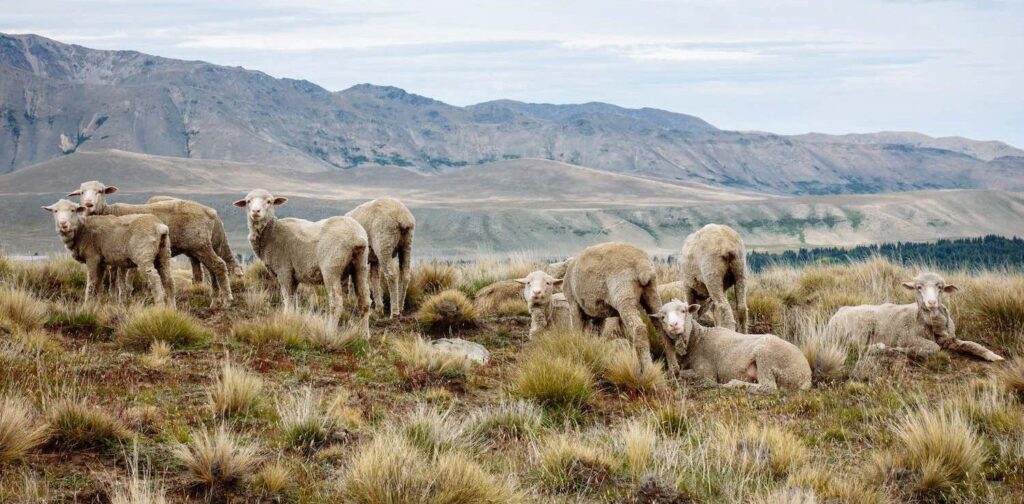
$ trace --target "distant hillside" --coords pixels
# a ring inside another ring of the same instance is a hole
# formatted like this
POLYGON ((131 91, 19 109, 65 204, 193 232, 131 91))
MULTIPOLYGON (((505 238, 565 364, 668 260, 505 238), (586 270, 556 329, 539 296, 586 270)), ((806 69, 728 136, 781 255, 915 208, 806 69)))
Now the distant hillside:
POLYGON ((30 35, 0 35, 0 174, 75 153, 117 150, 152 155, 286 167, 288 172, 329 173, 357 167, 405 169, 421 173, 434 173, 501 160, 546 159, 605 171, 671 181, 694 182, 773 194, 817 194, 882 192, 948 188, 1024 189, 1024 153, 1006 144, 959 139, 934 139, 913 133, 837 136, 809 135, 790 137, 771 134, 720 130, 697 117, 653 109, 628 109, 601 103, 573 105, 531 104, 501 100, 460 108, 391 87, 360 85, 335 93, 305 81, 274 78, 260 72, 193 61, 174 60, 130 51, 98 51, 30 35))

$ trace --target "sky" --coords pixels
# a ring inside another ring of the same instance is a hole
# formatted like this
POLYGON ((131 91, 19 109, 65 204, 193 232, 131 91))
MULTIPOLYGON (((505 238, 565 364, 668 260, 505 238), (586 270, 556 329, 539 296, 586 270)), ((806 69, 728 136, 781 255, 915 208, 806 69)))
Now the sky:
POLYGON ((808 132, 853 133, 887 130, 913 130, 936 136, 958 135, 983 140, 1001 140, 1024 148, 1024 0, 881 0, 553 1, 330 1, 322 0, 52 1, 0 0, 0 32, 37 34, 98 49, 131 49, 172 58, 193 59, 263 71, 273 76, 308 80, 333 91, 361 83, 391 85, 459 106, 497 99, 553 103, 607 102, 629 107, 651 107, 696 115, 721 128, 795 134, 808 132))

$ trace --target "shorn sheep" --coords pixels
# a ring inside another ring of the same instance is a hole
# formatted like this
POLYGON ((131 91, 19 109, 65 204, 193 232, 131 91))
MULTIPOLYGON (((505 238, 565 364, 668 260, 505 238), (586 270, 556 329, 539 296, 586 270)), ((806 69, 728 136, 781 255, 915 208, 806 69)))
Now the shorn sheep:
MULTIPOLYGON (((222 220, 218 216, 216 210, 212 208, 203 206, 214 216, 217 216, 215 229, 212 238, 214 248, 218 255, 225 263, 230 273, 240 277, 244 273, 233 252, 227 239, 222 220)), ((202 265, 198 260, 191 258, 190 259, 194 283, 202 281, 204 277, 202 265)), ((173 200, 181 200, 181 198, 176 198, 169 196, 154 196, 147 200, 147 204, 173 200)), ((211 276, 211 282, 215 281, 215 277, 211 276)))
POLYGON ((739 234, 727 225, 708 224, 685 238, 679 257, 683 291, 687 302, 702 305, 701 314, 711 308, 716 325, 743 332, 747 330, 747 297, 746 279, 747 273, 745 247, 739 234), (737 304, 735 318, 725 291, 734 287, 737 304))
POLYGON ((383 310, 383 291, 380 284, 382 275, 389 295, 391 318, 399 317, 403 310, 407 291, 411 278, 411 268, 412 252, 415 224, 415 218, 405 205, 393 198, 382 197, 358 206, 345 215, 357 221, 365 229, 369 242, 370 287, 376 310, 383 310))
POLYGON ((926 272, 918 275, 911 281, 903 283, 904 288, 916 292, 916 303, 849 306, 840 308, 828 323, 827 329, 842 341, 870 352, 880 351, 920 357, 935 353, 942 348, 967 354, 992 362, 1005 360, 1000 356, 976 342, 956 339, 955 326, 947 308, 943 304, 943 295, 956 293, 959 288, 946 282, 941 275, 926 272))
POLYGON ((107 204, 105 200, 106 196, 117 192, 118 188, 95 181, 81 183, 80 189, 69 194, 69 196, 80 196, 81 203, 86 209, 87 214, 120 216, 138 214, 153 214, 169 228, 172 256, 183 254, 198 261, 211 272, 216 279, 214 286, 213 306, 228 305, 232 299, 232 295, 225 262, 218 254, 214 246, 214 237, 219 221, 215 211, 211 214, 212 209, 191 201, 177 199, 141 205, 119 203, 115 204, 107 204))
POLYGON ((342 314, 344 302, 343 280, 350 277, 357 297, 356 315, 360 318, 361 328, 368 337, 369 310, 368 273, 368 240, 366 232, 352 217, 336 216, 314 222, 295 218, 276 218, 274 207, 287 203, 287 198, 274 196, 266 190, 254 189, 244 199, 234 202, 235 206, 247 209, 249 239, 252 249, 278 281, 286 310, 294 304, 297 284, 326 285, 332 306, 338 316, 342 314))
MULTIPOLYGON (((592 322, 618 316, 627 338, 631 340, 643 367, 653 365, 644 317, 644 313, 657 313, 661 308, 661 301, 657 291, 656 271, 653 262, 643 250, 629 244, 613 242, 596 245, 587 248, 569 261, 563 281, 563 292, 567 300, 570 319, 575 327, 584 328, 584 322, 592 322)), ((674 355, 668 351, 670 370, 676 370, 674 355)))
POLYGON ((679 374, 684 377, 700 377, 713 380, 729 388, 740 388, 757 393, 773 393, 780 389, 793 390, 804 390, 811 387, 812 371, 806 358, 796 346, 772 334, 747 335, 722 327, 704 327, 695 320, 701 305, 684 303, 676 298, 662 306, 660 311, 650 316, 660 322, 660 331, 667 336, 670 342, 665 348, 667 354, 677 354, 683 369, 679 374))
POLYGON ((530 339, 538 332, 547 328, 549 324, 554 321, 553 304, 552 298, 557 288, 561 287, 564 279, 557 279, 543 271, 538 270, 530 273, 526 276, 514 281, 522 286, 523 297, 526 301, 530 311, 531 321, 529 335, 530 339))
POLYGON ((155 303, 173 303, 173 283, 170 270, 171 249, 168 226, 155 216, 146 214, 120 216, 86 215, 86 207, 63 198, 52 205, 41 208, 53 214, 56 230, 76 261, 87 264, 87 284, 85 292, 85 302, 96 293, 104 272, 111 268, 136 268, 146 278, 155 303))

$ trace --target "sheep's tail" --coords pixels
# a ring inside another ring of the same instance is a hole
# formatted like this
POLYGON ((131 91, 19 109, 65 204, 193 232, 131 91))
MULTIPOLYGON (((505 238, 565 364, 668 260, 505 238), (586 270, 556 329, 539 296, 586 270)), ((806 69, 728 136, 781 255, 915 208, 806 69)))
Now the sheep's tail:
POLYGON ((164 224, 160 224, 157 228, 160 235, 158 243, 158 250, 155 267, 159 270, 166 270, 167 274, 170 274, 171 248, 169 230, 168 226, 164 224))

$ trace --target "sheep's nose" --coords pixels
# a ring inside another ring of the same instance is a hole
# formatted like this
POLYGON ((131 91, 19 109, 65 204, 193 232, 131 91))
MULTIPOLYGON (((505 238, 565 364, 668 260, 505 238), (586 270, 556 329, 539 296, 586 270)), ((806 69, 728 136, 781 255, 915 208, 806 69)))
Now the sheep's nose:
POLYGON ((83 205, 87 208, 92 208, 94 207, 94 203, 90 201, 88 201, 83 205))

